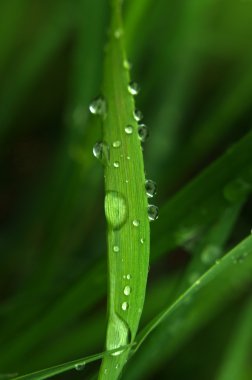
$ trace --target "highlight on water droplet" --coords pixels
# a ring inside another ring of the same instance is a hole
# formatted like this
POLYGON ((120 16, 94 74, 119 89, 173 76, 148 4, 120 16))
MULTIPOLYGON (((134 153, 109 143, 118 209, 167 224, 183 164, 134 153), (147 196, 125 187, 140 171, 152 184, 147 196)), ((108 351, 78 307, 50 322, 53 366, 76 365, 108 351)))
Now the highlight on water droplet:
POLYGON ((129 306, 127 302, 123 302, 121 308, 122 306, 122 310, 125 311, 127 310, 129 306))
POLYGON ((79 363, 75 365, 75 369, 78 371, 80 371, 84 370, 86 363, 84 362, 80 363, 79 363))
POLYGON ((138 128, 138 134, 140 141, 144 143, 148 138, 149 136, 149 132, 148 127, 144 124, 140 124, 138 128))
POLYGON ((132 221, 134 227, 139 227, 140 223, 141 222, 137 219, 134 219, 133 222, 132 221))
POLYGON ((116 253, 120 251, 120 250, 119 246, 115 245, 113 247, 113 251, 116 253))
POLYGON ((131 292, 131 290, 130 286, 125 286, 124 291, 124 295, 129 296, 131 292))
POLYGON ((145 183, 145 187, 147 196, 150 198, 151 198, 156 194, 157 190, 157 186, 155 182, 151 180, 146 180, 145 183))
POLYGON ((113 164, 113 165, 115 168, 119 168, 120 165, 118 161, 115 161, 113 164))
POLYGON ((90 103, 89 108, 90 112, 95 115, 99 115, 104 116, 106 113, 106 104, 105 99, 101 96, 100 96, 96 98, 90 103))
POLYGON ((127 156, 126 159, 129 160, 130 160, 130 156, 127 156))
POLYGON ((133 132, 133 126, 131 125, 127 125, 125 128, 125 130, 126 134, 131 135, 133 132))
POLYGON ((139 93, 140 89, 140 85, 139 87, 138 83, 134 82, 130 82, 128 86, 128 90, 131 95, 135 96, 139 93))
POLYGON ((142 238, 140 240, 141 244, 144 244, 145 240, 146 239, 142 238))
POLYGON ((133 114, 134 118, 137 122, 141 121, 143 119, 143 115, 141 111, 136 109, 133 114))
POLYGON ((102 141, 96 142, 93 148, 93 153, 94 157, 101 161, 104 165, 107 165, 109 161, 110 156, 109 145, 106 143, 102 141))
POLYGON ((128 214, 128 209, 126 201, 123 195, 118 192, 114 191, 108 191, 105 196, 105 215, 108 223, 112 228, 113 229, 118 229, 126 222, 128 214))
POLYGON ((113 147, 115 148, 119 148, 121 145, 121 141, 117 140, 118 141, 114 141, 112 144, 113 147))
POLYGON ((148 208, 148 217, 150 221, 154 221, 158 219, 159 215, 159 211, 157 206, 153 205, 149 205, 148 208))

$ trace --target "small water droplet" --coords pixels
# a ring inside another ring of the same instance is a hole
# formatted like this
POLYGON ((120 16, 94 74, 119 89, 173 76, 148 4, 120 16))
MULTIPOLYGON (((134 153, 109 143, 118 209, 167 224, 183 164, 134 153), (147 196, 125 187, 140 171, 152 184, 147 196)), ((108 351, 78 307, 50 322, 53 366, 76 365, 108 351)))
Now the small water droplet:
POLYGON ((129 274, 128 273, 126 277, 129 281, 131 279, 131 275, 129 274))
POLYGON ((145 240, 146 239, 142 238, 140 240, 141 244, 144 244, 145 240))
POLYGON ((134 220, 133 220, 132 224, 133 222, 133 226, 138 227, 139 227, 140 223, 140 221, 136 219, 134 220))
POLYGON ((133 126, 129 125, 128 124, 125 128, 125 130, 126 134, 131 135, 133 132, 133 126))
POLYGON ((120 251, 120 250, 119 246, 115 245, 113 247, 113 251, 116 253, 120 251))
POLYGON ((125 286, 124 291, 124 295, 129 296, 131 292, 131 288, 129 286, 125 286))
POLYGON ((121 308, 122 306, 122 310, 125 311, 127 310, 129 306, 127 302, 123 302, 121 308))
POLYGON ((140 141, 144 143, 148 138, 149 136, 149 132, 148 127, 144 124, 140 124, 138 128, 138 134, 140 141))
POLYGON ((128 183, 129 183, 128 179, 126 179, 125 182, 128 183))
POLYGON ((112 144, 113 147, 115 148, 119 148, 121 145, 121 141, 117 140, 118 141, 114 141, 112 144))
POLYGON ((138 94, 140 90, 140 89, 139 85, 135 82, 130 82, 128 86, 128 90, 130 94, 134 96, 138 94))
POLYGON ((119 29, 116 29, 114 33, 114 37, 117 39, 121 38, 122 34, 123 36, 123 30, 121 28, 117 28, 119 29))
POLYGON ((125 223, 127 218, 128 212, 127 204, 125 198, 120 193, 113 191, 108 191, 105 196, 105 213, 108 224, 114 229, 118 229, 125 223))
POLYGON ((118 161, 115 161, 113 164, 113 165, 115 168, 119 168, 119 166, 120 166, 118 161))
POLYGON ((106 367, 104 370, 104 374, 107 374, 108 373, 108 369, 106 367))
POLYGON ((251 184, 248 183, 242 179, 235 179, 235 180, 231 182, 224 187, 223 194, 226 199, 227 200, 232 203, 238 202, 248 195, 247 194, 251 191, 251 184))
POLYGON ((157 186, 155 182, 151 180, 146 180, 145 185, 146 193, 149 198, 151 198, 156 194, 157 190, 157 186))
POLYGON ((136 109, 133 114, 134 118, 137 122, 141 121, 143 119, 143 115, 141 111, 136 109))
POLYGON ((103 97, 102 98, 101 96, 96 98, 90 103, 89 108, 90 112, 95 115, 100 115, 104 116, 106 113, 106 103, 103 97))
POLYGON ((84 370, 85 366, 85 363, 80 363, 75 365, 75 369, 78 371, 80 371, 84 370))
POLYGON ((148 217, 150 221, 154 221, 158 219, 159 213, 158 207, 154 205, 149 205, 148 208, 148 217))
POLYGON ((110 153, 108 144, 104 142, 100 141, 96 143, 93 148, 93 155, 105 165, 107 165, 109 161, 110 157, 110 153))
POLYGON ((123 62, 123 66, 126 70, 130 70, 132 68, 132 64, 126 59, 125 58, 123 62))
POLYGON ((219 257, 221 252, 219 247, 214 245, 208 245, 203 251, 201 255, 201 259, 204 264, 209 265, 213 264, 218 257, 219 257))
POLYGON ((129 160, 130 160, 130 156, 127 156, 126 159, 129 160))

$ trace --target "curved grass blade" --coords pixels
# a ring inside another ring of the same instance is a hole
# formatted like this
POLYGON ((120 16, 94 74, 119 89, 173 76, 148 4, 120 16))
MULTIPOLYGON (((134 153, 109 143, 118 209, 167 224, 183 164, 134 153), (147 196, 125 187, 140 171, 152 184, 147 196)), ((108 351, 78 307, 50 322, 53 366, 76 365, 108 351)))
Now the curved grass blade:
POLYGON ((121 16, 121 3, 117 0, 111 2, 112 16, 109 41, 107 46, 104 67, 103 95, 105 100, 98 100, 105 103, 106 109, 103 114, 103 141, 101 146, 105 167, 105 211, 108 227, 108 233, 107 237, 108 247, 109 275, 109 314, 106 344, 107 350, 118 347, 118 354, 104 357, 100 371, 99 378, 117 379, 127 360, 128 352, 120 353, 120 347, 134 340, 137 330, 144 302, 149 262, 149 222, 147 212, 147 198, 145 188, 145 178, 143 160, 140 138, 138 136, 138 126, 133 97, 129 87, 130 80, 128 68, 125 64, 126 58, 124 47, 123 26, 121 16))

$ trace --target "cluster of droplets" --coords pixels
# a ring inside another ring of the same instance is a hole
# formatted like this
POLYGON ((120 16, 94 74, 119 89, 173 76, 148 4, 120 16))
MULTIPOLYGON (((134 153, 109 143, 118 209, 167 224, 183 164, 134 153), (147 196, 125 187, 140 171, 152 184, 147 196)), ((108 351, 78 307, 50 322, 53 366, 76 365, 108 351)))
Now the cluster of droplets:
MULTIPOLYGON (((155 195, 157 191, 157 187, 155 182, 151 180, 146 180, 145 183, 145 188, 146 194, 148 198, 153 198, 155 195)), ((154 205, 150 204, 148 206, 148 211, 147 209, 149 221, 154 221, 158 219, 159 213, 158 207, 154 205)))
MULTIPOLYGON (((129 297, 131 293, 132 289, 131 289, 130 285, 126 284, 123 290, 123 292, 124 296, 129 297)), ((121 305, 121 309, 124 311, 127 311, 129 307, 129 303, 127 301, 123 301, 121 305)), ((127 281, 131 280, 131 275, 129 274, 125 275, 123 277, 124 280, 129 280, 127 281)))

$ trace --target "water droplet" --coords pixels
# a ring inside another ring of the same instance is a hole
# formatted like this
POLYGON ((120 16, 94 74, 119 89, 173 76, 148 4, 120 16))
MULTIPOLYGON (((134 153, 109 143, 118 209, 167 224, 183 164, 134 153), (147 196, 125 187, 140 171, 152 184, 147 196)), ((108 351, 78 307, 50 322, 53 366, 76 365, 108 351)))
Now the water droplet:
POLYGON ((140 221, 136 219, 134 220, 133 221, 133 226, 138 227, 139 227, 140 223, 140 221))
POLYGON ((108 373, 108 369, 106 367, 104 370, 104 374, 107 374, 108 373))
POLYGON ((109 161, 110 155, 109 147, 107 143, 100 141, 96 143, 93 148, 93 155, 105 165, 107 165, 109 161))
POLYGON ((100 115, 104 116, 106 113, 106 103, 103 97, 97 97, 90 103, 89 108, 90 112, 95 115, 100 115))
POLYGON ((149 205, 148 208, 148 217, 150 221, 154 221, 158 219, 159 213, 158 207, 154 205, 149 205))
POLYGON ((138 134, 139 138, 143 143, 147 140, 149 136, 149 132, 148 127, 144 124, 140 124, 138 128, 138 134))
POLYGON ((140 240, 141 244, 144 244, 145 240, 146 239, 142 238, 140 240))
POLYGON ((137 122, 141 121, 143 119, 143 115, 141 111, 136 109, 133 114, 134 118, 137 122))
POLYGON ((119 168, 119 162, 117 161, 116 160, 113 164, 113 165, 115 168, 119 168))
POLYGON ((113 250, 115 253, 119 252, 120 249, 119 246, 115 246, 117 245, 113 246, 113 250))
POLYGON ((129 296, 131 292, 131 288, 129 286, 125 286, 124 291, 124 295, 129 296))
POLYGON ((213 264, 215 261, 220 255, 221 251, 219 247, 214 245, 208 245, 203 251, 201 255, 201 259, 204 264, 209 265, 213 264))
POLYGON ((129 125, 128 124, 125 128, 125 130, 126 134, 131 135, 133 132, 133 126, 129 125))
POLYGON ((117 39, 121 38, 122 34, 123 36, 123 30, 121 28, 117 28, 119 29, 116 29, 114 33, 114 37, 117 39))
POLYGON ((78 371, 80 371, 84 370, 85 366, 85 361, 84 363, 80 363, 75 365, 75 369, 78 371))
POLYGON ((131 279, 131 275, 129 274, 128 273, 126 277, 129 281, 131 279))
POLYGON ((127 310, 129 306, 127 302, 123 302, 122 305, 122 310, 125 311, 127 310))
POLYGON ((225 186, 223 192, 224 196, 229 202, 233 203, 238 202, 248 195, 248 194, 251 190, 251 185, 242 179, 236 179, 225 186))
POLYGON ((157 186, 155 182, 151 180, 146 180, 145 185, 146 193, 149 198, 151 198, 156 194, 157 190, 157 186))
POLYGON ((113 147, 115 148, 119 148, 121 145, 121 141, 117 140, 118 141, 114 141, 112 144, 113 147))
POLYGON ((130 70, 132 68, 132 64, 126 59, 125 58, 123 62, 123 66, 126 70, 130 70))
POLYGON ((128 90, 130 94, 134 96, 138 94, 140 90, 140 89, 139 85, 135 82, 130 82, 128 86, 128 90))
POLYGON ((125 182, 128 183, 129 183, 128 179, 126 179, 125 182))
POLYGON ((127 156, 126 159, 129 160, 130 160, 130 156, 127 156))
POLYGON ((121 354, 123 350, 119 348, 126 345, 130 343, 131 337, 131 335, 130 330, 126 322, 120 317, 115 313, 110 318, 108 326, 107 339, 107 350, 113 350, 118 348, 118 350, 113 353, 110 354, 113 356, 117 356, 121 354))
POLYGON ((108 191, 105 196, 105 213, 108 224, 114 229, 118 229, 125 223, 127 218, 128 212, 127 204, 125 198, 120 193, 113 191, 108 191))

